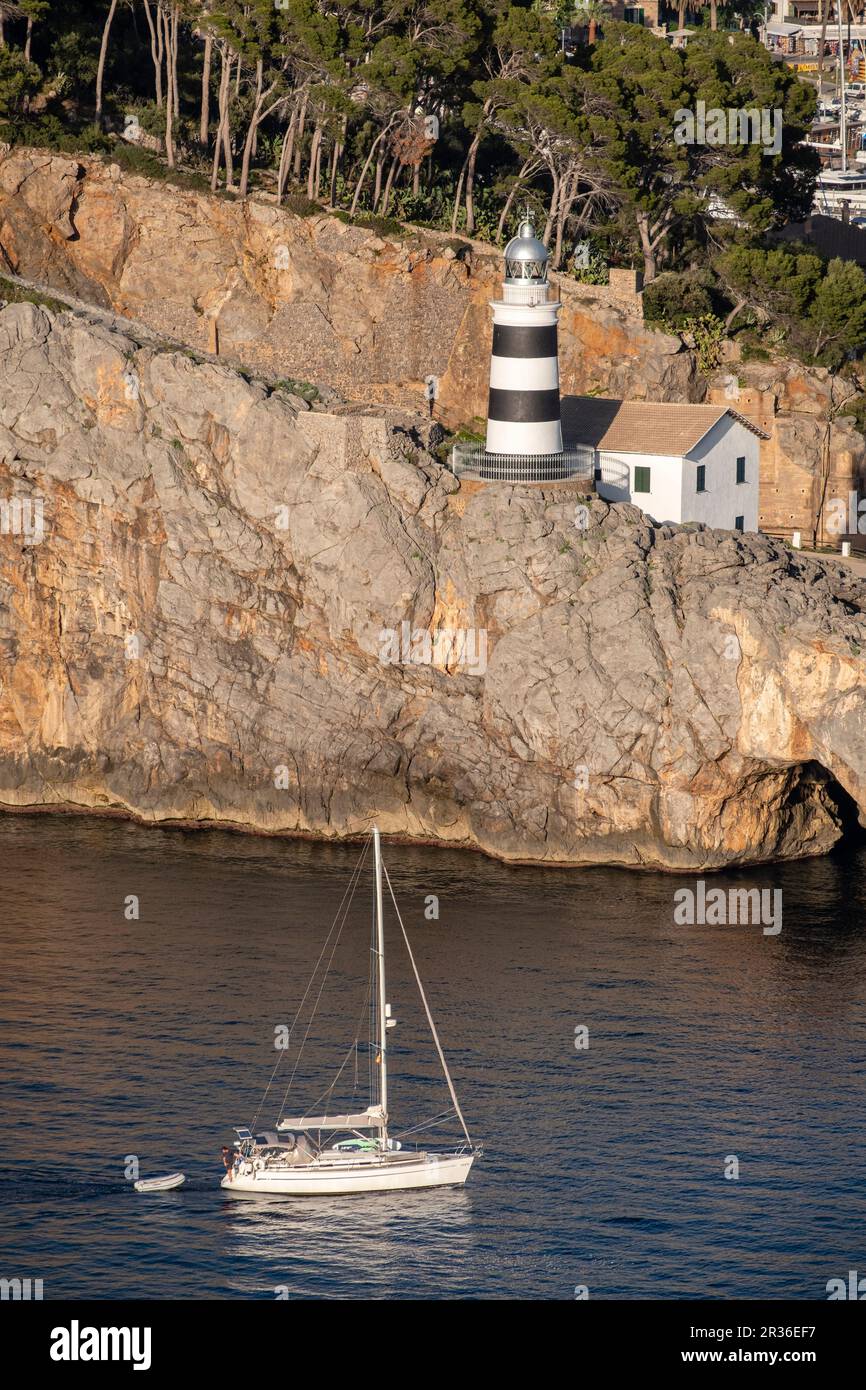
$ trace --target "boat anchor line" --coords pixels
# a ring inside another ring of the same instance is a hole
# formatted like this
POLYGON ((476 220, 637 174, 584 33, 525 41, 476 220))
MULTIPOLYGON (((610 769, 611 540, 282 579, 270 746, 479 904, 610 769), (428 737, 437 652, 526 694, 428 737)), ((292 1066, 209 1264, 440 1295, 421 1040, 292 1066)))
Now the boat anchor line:
MULTIPOLYGON (((464 1184, 481 1147, 473 1143, 461 1108, 389 875, 383 865, 378 827, 372 827, 375 867, 375 944, 372 952, 375 982, 375 1016, 370 1043, 376 1050, 375 1088, 372 1067, 370 1105, 359 1113, 330 1114, 327 1105, 319 1116, 308 1111, 296 1118, 284 1118, 286 1105, 360 877, 369 844, 365 846, 337 912, 289 1032, 293 1034, 326 954, 327 962, 274 1128, 257 1135, 254 1130, 283 1057, 278 1058, 251 1128, 237 1128, 234 1152, 224 1149, 226 1173, 220 1186, 234 1195, 332 1195, 464 1184), (457 1116, 465 1140, 455 1149, 438 1152, 409 1148, 389 1132, 388 1033, 396 1024, 387 1001, 383 892, 386 881, 453 1107, 401 1133, 403 1138, 457 1116)), ((337 1081, 360 1040, 357 1036, 334 1080, 321 1098, 329 1102, 337 1081)), ((372 980, 362 1010, 362 1018, 372 1000, 372 980)))

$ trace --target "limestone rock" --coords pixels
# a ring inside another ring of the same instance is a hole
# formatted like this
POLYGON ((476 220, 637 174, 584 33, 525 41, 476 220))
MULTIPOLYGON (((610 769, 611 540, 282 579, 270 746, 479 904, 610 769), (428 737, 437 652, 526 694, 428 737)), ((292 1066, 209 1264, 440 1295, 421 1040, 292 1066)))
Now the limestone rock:
MULTIPOLYGON (((303 217, 254 198, 235 202, 127 174, 95 157, 78 161, 16 148, 0 152, 0 251, 15 272, 106 307, 200 350, 208 349, 208 321, 218 319, 220 351, 229 360, 278 376, 329 383, 352 398, 421 406, 425 376, 439 376, 438 411, 449 424, 462 425, 486 412, 491 334, 489 299, 500 292, 501 251, 468 242, 458 253, 449 237, 428 231, 389 239, 325 214, 303 217)), ((649 331, 614 305, 593 301, 589 290, 562 277, 563 310, 560 337, 564 392, 623 394, 638 399, 700 399, 705 388, 679 338, 649 331)))
POLYGON ((0 651, 0 804, 13 808, 64 806, 125 813, 145 821, 231 824, 260 831, 342 836, 363 832, 375 816, 387 834, 477 847, 505 859, 573 864, 604 862, 690 870, 824 852, 834 843, 852 803, 866 817, 866 587, 835 563, 809 560, 766 538, 650 524, 638 509, 582 499, 571 485, 537 489, 459 485, 428 451, 436 433, 421 417, 376 406, 300 412, 285 395, 218 365, 155 349, 78 317, 21 304, 0 311, 0 651), (15 523, 24 502, 44 505, 44 537, 15 523))

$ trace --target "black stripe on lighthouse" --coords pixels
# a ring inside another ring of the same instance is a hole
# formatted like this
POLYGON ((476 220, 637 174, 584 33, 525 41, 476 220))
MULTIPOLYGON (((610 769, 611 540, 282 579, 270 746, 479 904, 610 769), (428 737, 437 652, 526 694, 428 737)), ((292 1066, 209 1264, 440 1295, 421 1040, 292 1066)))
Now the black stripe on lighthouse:
POLYGON ((495 323, 493 329, 492 355, 502 357, 527 358, 557 357, 557 324, 547 325, 517 326, 495 323))
POLYGON ((489 395, 488 419, 512 423, 523 422, 529 423, 554 421, 560 419, 560 401, 558 389, 525 391, 490 387, 489 395))

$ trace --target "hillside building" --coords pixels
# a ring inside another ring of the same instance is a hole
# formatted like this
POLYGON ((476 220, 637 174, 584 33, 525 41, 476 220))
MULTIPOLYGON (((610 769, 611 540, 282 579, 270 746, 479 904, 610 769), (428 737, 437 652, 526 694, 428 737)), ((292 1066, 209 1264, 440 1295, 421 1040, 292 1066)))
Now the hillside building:
POLYGON ((569 397, 563 401, 563 431, 569 447, 594 449, 596 490, 606 501, 634 503, 659 523, 701 522, 711 527, 748 532, 758 531, 760 441, 768 437, 763 429, 731 408, 721 405, 634 402, 592 397, 569 397))

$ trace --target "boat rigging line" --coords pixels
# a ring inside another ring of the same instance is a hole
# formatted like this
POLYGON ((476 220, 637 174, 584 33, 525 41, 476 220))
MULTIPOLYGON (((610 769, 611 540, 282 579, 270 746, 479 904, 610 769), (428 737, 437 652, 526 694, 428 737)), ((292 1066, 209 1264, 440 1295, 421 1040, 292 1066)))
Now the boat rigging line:
POLYGON ((402 934, 426 1016, 443 1070, 455 1111, 468 1144, 472 1147, 472 1142, 456 1093, 441 1044, 416 964, 407 933, 399 910, 388 870, 383 864, 382 868, 402 934))
POLYGON ((342 919, 315 1005, 290 1078, 278 1119, 282 1116, 300 1058, 327 976, 360 876, 369 848, 369 841, 365 841, 361 854, 344 892, 336 913, 289 1029, 285 1048, 281 1049, 249 1129, 254 1131, 271 1088, 280 1068, 290 1040, 301 1016, 306 1001, 333 934, 342 913, 342 919))

